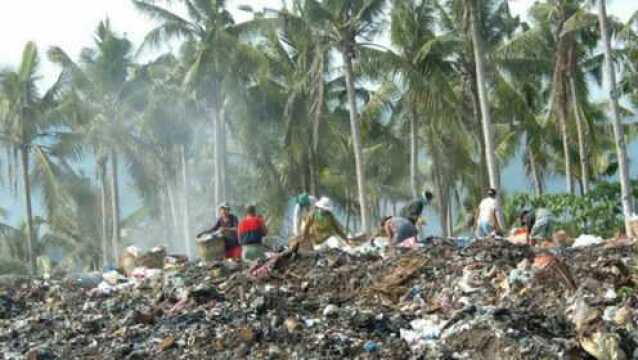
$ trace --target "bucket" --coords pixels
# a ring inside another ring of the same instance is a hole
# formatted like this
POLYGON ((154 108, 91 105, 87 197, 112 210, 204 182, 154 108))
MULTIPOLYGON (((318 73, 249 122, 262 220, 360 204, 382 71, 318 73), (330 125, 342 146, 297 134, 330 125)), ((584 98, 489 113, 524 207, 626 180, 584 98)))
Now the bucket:
POLYGON ((197 239, 197 249, 198 255, 202 261, 206 261, 223 260, 224 255, 225 251, 225 244, 224 239, 220 237, 216 237, 212 235, 206 235, 202 237, 197 239))

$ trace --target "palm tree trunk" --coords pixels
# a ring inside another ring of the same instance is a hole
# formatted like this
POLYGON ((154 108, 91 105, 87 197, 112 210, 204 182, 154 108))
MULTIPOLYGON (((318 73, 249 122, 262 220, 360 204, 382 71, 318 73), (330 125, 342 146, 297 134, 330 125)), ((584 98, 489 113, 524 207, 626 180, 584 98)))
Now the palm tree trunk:
MULTIPOLYGON (((564 166, 566 185, 566 190, 569 194, 573 194, 573 177, 571 165, 571 158, 569 146, 568 121, 568 104, 569 94, 566 87, 567 85, 565 75, 567 74, 566 70, 568 66, 567 62, 568 58, 567 47, 569 43, 568 39, 562 38, 559 41, 553 73, 552 84, 552 93, 557 99, 552 99, 552 104, 556 103, 556 109, 559 125, 559 130, 561 134, 561 139, 563 148, 564 166)), ((552 107, 551 111, 555 110, 552 107)))
POLYGON ((599 22, 603 40, 605 63, 605 70, 608 81, 609 91, 609 96, 611 101, 612 119, 612 123, 619 166, 619 175, 621 187, 621 199, 625 223, 625 229, 628 237, 637 235, 632 233, 631 218, 633 210, 630 184, 629 179, 628 159, 624 136, 624 130, 621 123, 619 111, 618 96, 618 92, 616 85, 615 73, 611 56, 611 47, 610 38, 607 21, 606 6, 606 0, 599 0, 599 22))
POLYGON ((534 152, 530 147, 528 150, 528 157, 530 165, 530 169, 532 177, 533 186, 535 191, 536 196, 540 196, 543 194, 542 183, 539 172, 538 165, 534 152))
POLYGON ((222 144, 221 137, 222 135, 220 123, 221 123, 220 114, 221 113, 218 108, 212 110, 213 118, 214 144, 214 194, 217 207, 224 201, 222 193, 223 184, 222 175, 222 166, 223 161, 222 156, 222 144))
MULTIPOLYGON (((562 140, 564 161, 565 168, 566 190, 568 194, 573 194, 573 175, 571 169, 571 159, 569 147, 569 139, 567 125, 567 118, 566 109, 559 109, 559 123, 562 140)), ((564 107, 563 104, 559 106, 564 107)))
POLYGON ((583 123, 579 109, 577 99, 576 87, 573 73, 570 77, 570 90, 577 129, 578 143, 581 170, 582 190, 583 195, 586 195, 589 191, 589 179, 588 162, 587 164, 588 157, 586 151, 584 135, 583 123))
POLYGON ((418 137, 417 118, 417 114, 416 110, 412 107, 412 112, 410 118, 410 174, 411 190, 414 199, 418 196, 417 174, 418 168, 418 137))
POLYGON ((302 177, 302 182, 303 186, 302 187, 304 192, 310 192, 311 184, 312 180, 311 167, 310 163, 311 161, 310 154, 304 150, 302 153, 302 157, 300 161, 300 173, 302 177))
POLYGON ((226 102, 222 102, 221 115, 219 121, 220 128, 221 134, 221 140, 220 147, 221 145, 221 150, 220 154, 221 158, 220 162, 221 166, 221 192, 223 201, 228 201, 230 193, 229 179, 227 170, 228 168, 227 143, 227 138, 228 130, 227 132, 226 113, 226 102))
POLYGON ((487 174, 486 148, 485 143, 485 137, 484 133, 482 129, 482 122, 480 112, 480 104, 477 87, 477 83, 474 78, 473 83, 470 83, 473 116, 477 125, 478 141, 480 148, 480 166, 479 170, 480 182, 480 191, 483 192, 489 187, 489 178, 487 174))
POLYGON ((345 190, 345 203, 346 219, 346 223, 345 227, 349 232, 350 230, 350 225, 351 211, 349 193, 348 187, 346 185, 345 190))
POLYGON ((318 181, 317 176, 318 178, 317 165, 316 152, 314 148, 311 147, 309 150, 309 161, 310 193, 313 194, 317 194, 317 187, 318 181))
POLYGON ((487 81, 485 74, 484 57, 482 46, 482 39, 480 38, 475 0, 468 0, 470 4, 470 14, 471 32, 476 69, 476 76, 483 131, 485 141, 486 153, 486 158, 490 187, 497 190, 498 198, 497 207, 498 220, 502 228, 503 222, 502 213, 500 207, 500 193, 498 190, 500 186, 500 181, 497 168, 497 162, 493 140, 493 135, 486 83, 487 81))
POLYGON ((439 174, 437 170, 437 177, 440 179, 437 181, 439 203, 439 212, 440 224, 441 230, 443 237, 450 237, 449 230, 448 217, 449 216, 448 209, 449 204, 448 203, 448 199, 445 187, 445 185, 441 183, 439 174))
POLYGON ((345 69, 347 92, 349 107, 351 129, 355 159, 358 193, 361 216, 361 231, 365 232, 369 230, 368 208, 365 185, 364 161, 360 135, 356 104, 354 83, 352 63, 349 49, 344 49, 342 53, 345 69))
POLYGON ((311 194, 317 194, 319 183, 319 160, 318 156, 319 148, 319 134, 321 122, 323 116, 323 112, 325 100, 325 84, 324 69, 325 63, 323 53, 320 53, 319 58, 320 58, 317 69, 312 75, 313 81, 316 85, 315 101, 313 110, 312 127, 311 165, 311 194))
POLYGON ((480 37, 476 12, 473 3, 470 9, 471 13, 471 24, 472 40, 473 44, 476 69, 476 73, 479 102, 481 112, 483 133, 486 147, 486 158, 490 188, 499 189, 499 180, 497 176, 496 161, 493 140, 493 135, 489 105, 487 96, 485 71, 484 64, 484 56, 482 48, 482 41, 480 37))
POLYGON ((108 198, 107 189, 108 187, 106 163, 105 161, 101 161, 98 166, 99 166, 100 190, 100 207, 101 229, 101 240, 102 258, 102 262, 105 267, 109 265, 108 232, 108 226, 107 215, 108 209, 107 202, 108 198))
MULTIPOLYGON (((432 157, 433 165, 433 176, 434 184, 437 190, 436 198, 437 198, 439 205, 439 218, 441 231, 443 235, 447 237, 448 226, 447 221, 448 214, 447 207, 448 198, 442 178, 440 171, 441 171, 440 161, 438 151, 435 149, 429 149, 432 157)), ((430 131, 430 136, 432 133, 430 131)))
POLYGON ((586 194, 582 179, 580 178, 578 178, 574 180, 577 182, 580 192, 581 196, 587 195, 586 194))
POLYGON ((26 240, 27 252, 27 259, 29 268, 32 273, 35 274, 36 270, 34 248, 34 232, 31 193, 31 184, 29 174, 29 155, 27 145, 20 146, 21 158, 21 162, 24 191, 24 198, 25 216, 27 236, 26 240))
MULTIPOLYGON (((160 200, 160 217, 162 225, 169 224, 169 219, 168 208, 170 207, 167 203, 167 196, 163 191, 159 194, 160 200)), ((173 236, 171 226, 165 225, 162 230, 162 234, 164 238, 164 244, 168 250, 173 249, 172 242, 173 236)))
POLYGON ((180 146, 182 165, 183 196, 183 224, 185 247, 187 256, 192 257, 191 241, 190 222, 189 200, 190 188, 190 184, 188 174, 188 166, 186 156, 185 145, 180 146))
POLYGON ((116 152, 112 151, 110 156, 111 164, 111 191, 112 213, 112 248, 114 261, 117 265, 118 260, 119 246, 121 237, 120 230, 120 214, 119 193, 118 170, 118 161, 116 152))
POLYGON ((452 196, 448 196, 448 203, 447 210, 448 208, 447 215, 447 232, 448 236, 447 237, 453 236, 454 232, 453 230, 454 226, 453 209, 451 197, 452 196))
POLYGON ((179 234, 179 225, 177 217, 177 206, 174 192, 172 184, 167 180, 166 185, 169 203, 171 222, 174 230, 173 234, 179 234))

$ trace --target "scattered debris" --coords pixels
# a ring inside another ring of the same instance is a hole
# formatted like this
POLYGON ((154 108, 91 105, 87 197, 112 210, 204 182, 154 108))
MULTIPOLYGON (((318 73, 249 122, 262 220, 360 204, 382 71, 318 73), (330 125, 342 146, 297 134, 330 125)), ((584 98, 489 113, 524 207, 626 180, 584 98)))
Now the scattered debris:
POLYGON ((486 239, 475 241, 431 241, 417 249, 395 249, 396 254, 383 258, 370 243, 366 252, 345 252, 335 248, 306 255, 283 251, 251 267, 227 261, 188 262, 173 254, 162 259, 131 249, 127 256, 133 260, 125 273, 77 274, 64 278, 7 280, 0 283, 0 353, 8 359, 120 358, 124 359, 223 358, 390 358, 481 359, 565 358, 630 359, 638 353, 638 292, 635 281, 635 255, 631 246, 608 246, 559 247, 550 251, 501 240, 486 239))
POLYGON ((601 244, 605 241, 600 237, 599 237, 592 235, 587 235, 583 234, 585 235, 581 235, 577 238, 575 240, 572 246, 573 248, 584 247, 601 244))

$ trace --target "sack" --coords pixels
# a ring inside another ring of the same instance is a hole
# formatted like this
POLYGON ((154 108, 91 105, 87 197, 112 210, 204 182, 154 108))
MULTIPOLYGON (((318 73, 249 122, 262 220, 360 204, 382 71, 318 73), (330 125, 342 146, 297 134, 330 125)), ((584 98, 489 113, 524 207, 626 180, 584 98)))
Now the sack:
POLYGON ((141 255, 136 259, 135 263, 137 267, 142 267, 150 269, 162 269, 164 264, 164 260, 167 254, 165 247, 156 247, 150 251, 141 255))

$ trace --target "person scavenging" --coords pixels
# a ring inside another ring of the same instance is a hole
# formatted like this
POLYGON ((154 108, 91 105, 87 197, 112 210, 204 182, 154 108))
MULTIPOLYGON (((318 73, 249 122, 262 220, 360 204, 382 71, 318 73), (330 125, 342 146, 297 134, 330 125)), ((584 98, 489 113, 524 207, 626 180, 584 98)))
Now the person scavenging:
POLYGON ((488 190, 487 195, 480 203, 477 211, 476 222, 477 227, 476 232, 477 237, 484 238, 496 234, 502 233, 502 226, 499 219, 498 212, 498 206, 497 191, 493 188, 488 190))
POLYGON ((256 204, 247 206, 244 218, 239 222, 238 229, 239 240, 242 248, 242 261, 251 261, 258 260, 264 257, 266 249, 263 244, 263 239, 268 233, 263 217, 257 213, 256 204))
POLYGON ((388 245, 393 248, 397 246, 404 241, 417 236, 417 230, 415 225, 408 219, 398 216, 388 216, 383 218, 380 224, 381 227, 387 235, 389 240, 388 245))
POLYGON ((328 239, 333 236, 337 236, 344 240, 348 240, 349 238, 344 231, 341 225, 333 214, 334 208, 332 201, 328 197, 323 197, 316 202, 312 210, 308 215, 305 220, 300 241, 296 246, 308 249, 322 245, 328 239))
POLYGON ((222 203, 219 207, 219 215, 213 227, 198 234, 197 236, 200 237, 206 234, 214 233, 219 231, 221 236, 224 240, 225 258, 237 260, 241 259, 241 245, 239 244, 237 231, 238 225, 238 219, 235 215, 231 213, 231 206, 227 203, 222 203))
POLYGON ((400 216, 412 222, 412 224, 417 225, 422 219, 422 214, 426 206, 428 206, 432 201, 434 197, 432 192, 425 190, 418 199, 412 201, 400 210, 400 216))
POLYGON ((554 219, 551 211, 544 207, 540 207, 535 210, 525 210, 521 212, 520 219, 521 224, 527 231, 527 244, 534 245, 539 242, 551 239, 553 228, 554 219))

